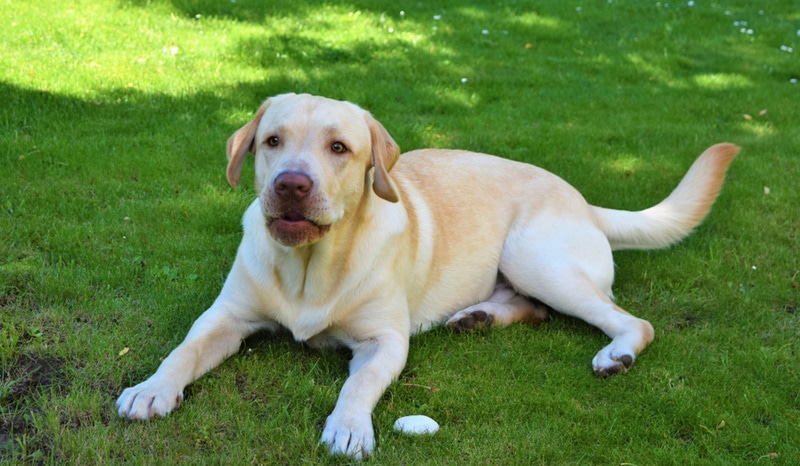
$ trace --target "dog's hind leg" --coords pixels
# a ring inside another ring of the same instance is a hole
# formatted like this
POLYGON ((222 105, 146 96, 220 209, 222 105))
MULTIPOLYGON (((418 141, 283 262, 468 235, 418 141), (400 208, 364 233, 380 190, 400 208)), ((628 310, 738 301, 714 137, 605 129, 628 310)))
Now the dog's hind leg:
POLYGON ((650 343, 654 336, 653 328, 649 322, 633 316, 615 304, 611 298, 614 269, 610 246, 603 233, 587 222, 562 220, 560 228, 551 230, 551 235, 542 234, 543 227, 521 229, 507 240, 500 263, 500 270, 517 291, 540 300, 558 312, 581 319, 601 330, 612 339, 611 343, 599 351, 592 361, 594 372, 602 377, 626 371, 633 364, 638 353, 650 343))
POLYGON ((487 300, 478 304, 469 307, 458 312, 447 321, 447 325, 457 332, 474 330, 481 327, 488 327, 494 324, 505 326, 517 322, 523 322, 533 325, 543 322, 549 316, 547 307, 542 304, 531 300, 519 294, 501 277, 498 281, 493 292, 487 300))

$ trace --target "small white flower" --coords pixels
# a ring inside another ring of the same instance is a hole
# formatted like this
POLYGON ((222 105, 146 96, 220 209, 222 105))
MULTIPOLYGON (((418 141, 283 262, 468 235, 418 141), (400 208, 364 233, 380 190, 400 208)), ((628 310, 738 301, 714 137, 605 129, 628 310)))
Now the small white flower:
POLYGON ((405 12, 404 11, 400 11, 400 13, 399 13, 401 17, 405 16, 405 12))
POLYGON ((753 265, 752 268, 752 270, 757 270, 757 266, 753 265))
POLYGON ((727 16, 731 16, 732 14, 732 12, 728 10, 727 10, 723 13, 727 16))
POLYGON ((466 83, 468 82, 468 78, 462 78, 461 81, 462 83, 466 83))
POLYGON ((434 21, 438 21, 441 20, 442 16, 440 15, 434 15, 433 18, 434 21))
POLYGON ((798 79, 796 78, 791 78, 790 81, 791 84, 796 84, 798 83, 798 79))
POLYGON ((485 29, 480 32, 484 35, 488 35, 490 32, 489 30, 485 29))
POLYGON ((789 53, 793 53, 793 48, 785 45, 781 45, 780 49, 785 52, 789 53))
POLYGON ((797 36, 800 36, 800 30, 797 31, 797 36))
POLYGON ((580 13, 582 11, 582 7, 578 6, 580 7, 576 7, 576 12, 580 13))
POLYGON ((754 30, 752 29, 747 29, 746 33, 749 35, 753 35, 754 34, 754 30))
POLYGON ((395 32, 394 31, 394 29, 390 27, 389 29, 388 27, 388 32, 391 33, 395 32))
POLYGON ((195 17, 197 19, 201 19, 202 17, 202 15, 200 14, 196 14, 195 17))
POLYGON ((691 0, 686 4, 690 7, 693 7, 695 4, 695 2, 691 0))

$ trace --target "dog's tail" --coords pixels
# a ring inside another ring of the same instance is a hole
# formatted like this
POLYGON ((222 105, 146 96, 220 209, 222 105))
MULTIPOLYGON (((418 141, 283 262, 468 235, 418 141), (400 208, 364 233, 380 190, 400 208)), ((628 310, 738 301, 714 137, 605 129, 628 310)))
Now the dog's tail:
POLYGON ((597 224, 609 239, 612 249, 652 249, 666 247, 684 238, 702 221, 709 212, 721 189, 728 167, 739 151, 737 146, 727 143, 720 143, 709 148, 696 160, 674 191, 662 202, 650 208, 636 212, 593 207, 597 224))

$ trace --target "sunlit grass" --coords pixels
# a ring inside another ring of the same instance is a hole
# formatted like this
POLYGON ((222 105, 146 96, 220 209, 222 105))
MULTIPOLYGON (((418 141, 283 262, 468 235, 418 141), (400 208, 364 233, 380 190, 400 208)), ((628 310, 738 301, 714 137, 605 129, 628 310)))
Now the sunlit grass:
POLYGON ((738 125, 743 131, 753 134, 757 137, 762 138, 766 136, 772 136, 776 134, 776 131, 773 125, 768 122, 750 121, 752 118, 752 116, 745 114, 748 118, 744 121, 738 125))
POLYGON ((743 88, 752 87, 753 85, 752 81, 745 76, 732 74, 700 74, 693 77, 695 84, 701 87, 718 90, 733 88, 743 88))
POLYGON ((642 165, 642 159, 631 154, 621 154, 613 159, 609 160, 605 163, 605 166, 616 172, 629 175, 635 170, 642 165))

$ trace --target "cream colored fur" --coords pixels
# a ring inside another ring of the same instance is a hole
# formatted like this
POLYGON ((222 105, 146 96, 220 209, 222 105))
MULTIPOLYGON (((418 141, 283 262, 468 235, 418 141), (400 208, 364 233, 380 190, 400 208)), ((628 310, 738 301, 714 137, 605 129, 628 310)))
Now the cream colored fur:
POLYGON ((124 391, 117 401, 119 415, 134 420, 166 415, 181 403, 184 387, 237 351, 243 338, 261 329, 287 328, 297 340, 317 345, 340 344, 353 349, 349 375, 320 439, 335 453, 359 458, 374 451, 372 411, 385 389, 405 366, 410 335, 445 322, 460 331, 483 325, 541 321, 548 315, 546 306, 598 326, 612 341, 598 352, 592 362, 595 373, 603 376, 625 371, 653 337, 653 326, 621 309, 610 299, 614 269, 611 249, 664 247, 685 237, 708 214, 738 147, 720 143, 703 152, 668 199, 642 212, 626 212, 590 206, 575 188, 544 169, 483 154, 446 150, 419 150, 399 156, 399 149, 388 133, 371 115, 353 104, 312 96, 287 94, 267 100, 253 119, 228 141, 228 180, 237 186, 247 153, 255 153, 257 198, 243 215, 244 234, 233 267, 216 302, 196 320, 184 341, 165 360, 151 378, 124 391))

